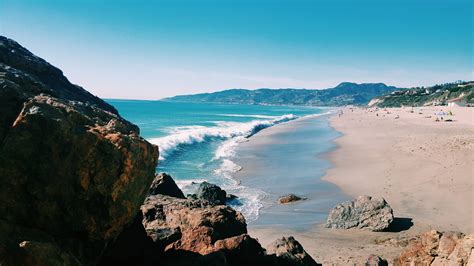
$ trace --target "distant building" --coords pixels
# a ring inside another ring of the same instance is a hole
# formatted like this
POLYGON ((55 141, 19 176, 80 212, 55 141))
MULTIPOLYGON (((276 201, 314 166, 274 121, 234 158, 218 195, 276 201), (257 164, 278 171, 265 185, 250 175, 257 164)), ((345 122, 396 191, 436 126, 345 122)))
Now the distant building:
POLYGON ((474 82, 469 82, 471 83, 463 84, 465 85, 459 84, 458 87, 459 87, 463 88, 462 87, 470 86, 474 86, 474 82))
POLYGON ((452 101, 448 101, 448 107, 463 107, 467 105, 463 102, 456 100, 452 101))

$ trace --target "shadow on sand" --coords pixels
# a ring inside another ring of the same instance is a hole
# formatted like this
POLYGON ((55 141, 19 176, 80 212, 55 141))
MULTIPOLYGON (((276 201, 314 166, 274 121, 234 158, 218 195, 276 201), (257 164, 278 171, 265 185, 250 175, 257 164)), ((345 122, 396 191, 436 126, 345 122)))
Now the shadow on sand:
POLYGON ((405 231, 412 227, 413 225, 412 218, 405 218, 395 217, 393 221, 390 225, 386 230, 383 231, 388 232, 398 232, 405 231))

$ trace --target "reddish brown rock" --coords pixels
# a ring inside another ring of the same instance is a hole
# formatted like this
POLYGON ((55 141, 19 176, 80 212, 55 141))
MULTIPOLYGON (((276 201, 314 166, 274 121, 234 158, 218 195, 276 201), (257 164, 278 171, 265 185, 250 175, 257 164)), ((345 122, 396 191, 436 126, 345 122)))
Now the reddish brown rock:
POLYGON ((297 201, 304 200, 307 198, 297 196, 293 194, 289 194, 285 196, 279 198, 279 200, 278 200, 280 204, 286 204, 291 203, 297 201))
POLYGON ((223 252, 227 261, 229 265, 265 265, 270 263, 271 259, 268 258, 265 253, 265 249, 262 248, 259 242, 255 239, 246 234, 236 236, 216 241, 214 245, 214 249, 213 252, 223 252))
POLYGON ((153 179, 158 157, 158 149, 140 137, 138 127, 120 117, 113 107, 78 86, 72 84, 63 76, 61 71, 31 53, 12 40, 0 37, 0 108, 0 184, 2 188, 0 195, 0 216, 6 226, 0 227, 0 236, 11 235, 8 239, 0 237, 0 245, 16 247, 23 241, 35 251, 41 250, 46 246, 33 235, 25 234, 12 234, 12 228, 20 227, 41 231, 55 239, 63 253, 71 253, 84 263, 95 262, 109 242, 113 241, 122 230, 135 217, 153 179))
POLYGON ((471 255, 471 251, 474 247, 474 235, 470 235, 466 236, 458 232, 445 232, 443 233, 433 230, 423 234, 411 241, 404 251, 394 260, 394 265, 463 265, 467 265, 471 255))
POLYGON ((156 236, 166 236, 168 232, 172 235, 175 232, 180 232, 181 236, 179 240, 171 244, 167 249, 180 249, 198 253, 202 255, 211 253, 214 249, 214 243, 219 240, 247 233, 245 220, 242 214, 225 205, 212 205, 206 201, 187 199, 182 199, 161 195, 149 196, 141 208, 143 215, 143 224, 146 231, 149 236, 158 240, 163 238, 156 238, 156 236))

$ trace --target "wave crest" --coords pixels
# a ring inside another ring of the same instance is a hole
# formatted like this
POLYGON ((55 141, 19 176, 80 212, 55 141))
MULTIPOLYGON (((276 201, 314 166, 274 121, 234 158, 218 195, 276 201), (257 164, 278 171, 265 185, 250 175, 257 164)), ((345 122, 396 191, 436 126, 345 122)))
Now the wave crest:
POLYGON ((174 133, 164 137, 148 139, 150 142, 159 146, 160 150, 160 159, 163 160, 177 150, 180 146, 193 144, 203 142, 214 139, 220 139, 224 140, 239 137, 247 138, 264 129, 280 123, 286 122, 297 119, 298 117, 292 114, 288 114, 271 119, 265 120, 253 120, 249 122, 223 122, 218 124, 218 126, 208 127, 198 126, 175 128, 170 131, 174 133))

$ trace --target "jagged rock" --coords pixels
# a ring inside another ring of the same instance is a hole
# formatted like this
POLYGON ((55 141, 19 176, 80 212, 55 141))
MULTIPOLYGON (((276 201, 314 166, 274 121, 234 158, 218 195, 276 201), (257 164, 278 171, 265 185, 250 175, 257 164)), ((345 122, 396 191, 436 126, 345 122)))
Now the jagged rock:
POLYGON ((289 237, 283 237, 277 240, 270 244, 267 248, 267 254, 276 256, 279 265, 308 265, 306 266, 315 265, 320 265, 303 249, 302 245, 291 236, 289 237))
POLYGON ((370 255, 367 259, 365 263, 365 266, 388 266, 388 262, 380 257, 376 255, 370 255))
POLYGON ((176 184, 174 180, 173 180, 171 176, 165 173, 161 173, 161 174, 156 175, 150 188, 149 194, 152 195, 156 195, 158 194, 165 195, 173 197, 185 199, 186 198, 183 193, 176 184))
POLYGON ((283 196, 278 199, 280 200, 278 200, 280 204, 285 204, 297 201, 304 200, 307 198, 297 196, 293 194, 289 194, 284 196, 283 196))
POLYGON ((229 265, 264 265, 269 263, 271 261, 266 256, 265 251, 257 240, 252 238, 246 234, 236 236, 216 241, 214 245, 214 249, 213 252, 223 252, 225 256, 226 260, 229 265))
MULTIPOLYGON (((17 85, 21 87, 16 96, 20 96, 21 102, 32 95, 36 95, 43 93, 50 95, 53 97, 71 101, 81 102, 98 108, 117 115, 118 113, 115 108, 101 99, 93 95, 81 87, 70 83, 61 70, 53 66, 43 59, 33 54, 16 42, 3 36, 0 36, 0 70, 5 73, 5 78, 4 82, 11 86, 17 85)), ((13 97, 8 100, 13 100, 13 97)), ((15 99, 16 104, 18 99, 15 99)), ((20 108, 19 106, 16 111, 20 108)))
POLYGON ((445 232, 443 233, 433 230, 422 234, 411 241, 407 247, 402 252, 394 261, 394 265, 459 265, 467 265, 470 258, 474 256, 471 254, 474 247, 474 235, 468 235, 466 236, 459 232, 445 232))
POLYGON ((113 107, 79 87, 68 82, 60 70, 34 55, 15 42, 0 36, 0 71, 3 75, 0 79, 0 184, 2 188, 0 195, 0 217, 6 225, 0 228, 0 235, 11 235, 8 239, 0 237, 0 245, 7 247, 17 247, 23 240, 28 250, 45 250, 45 252, 60 253, 53 250, 52 242, 43 242, 26 230, 12 234, 14 227, 30 228, 40 231, 54 239, 63 254, 71 254, 83 263, 94 263, 107 245, 117 237, 124 227, 132 221, 144 199, 148 188, 153 179, 158 157, 158 149, 140 137, 138 127, 120 117, 113 107))
POLYGON ((367 229, 374 231, 381 231, 388 228, 393 220, 393 210, 383 198, 375 198, 368 196, 360 196, 355 200, 342 203, 333 208, 330 212, 326 224, 326 228, 333 228, 348 229, 350 228, 367 229))
POLYGON ((199 186, 198 190, 196 194, 197 198, 202 200, 206 200, 213 204, 225 204, 226 198, 227 193, 218 186, 217 185, 206 182, 202 182, 199 186))
POLYGON ((208 201, 187 199, 182 199, 161 195, 149 196, 141 208, 143 215, 143 225, 148 235, 153 238, 156 234, 161 235, 179 230, 181 232, 181 236, 179 240, 171 244, 167 249, 185 250, 198 253, 202 255, 212 253, 215 241, 247 233, 246 226, 244 217, 238 212, 227 206, 223 205, 212 205, 208 201))

